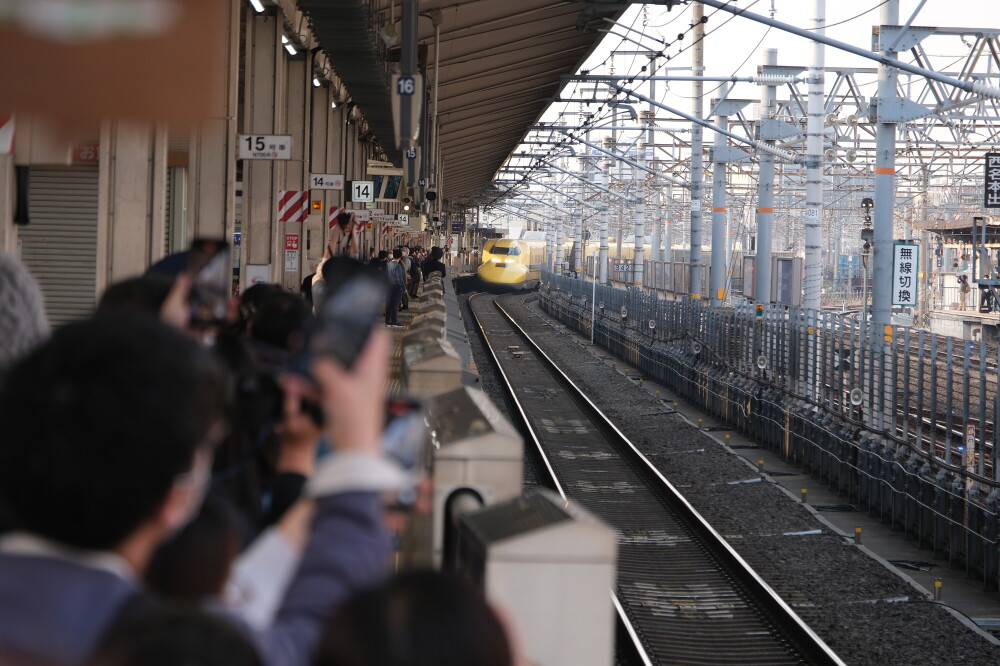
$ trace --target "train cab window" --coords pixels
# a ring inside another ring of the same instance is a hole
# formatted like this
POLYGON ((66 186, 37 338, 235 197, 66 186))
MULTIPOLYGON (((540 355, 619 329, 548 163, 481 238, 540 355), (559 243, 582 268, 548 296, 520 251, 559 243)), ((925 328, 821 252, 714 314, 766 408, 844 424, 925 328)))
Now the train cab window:
POLYGON ((493 254, 502 255, 520 255, 521 253, 520 247, 495 247, 491 250, 493 254))

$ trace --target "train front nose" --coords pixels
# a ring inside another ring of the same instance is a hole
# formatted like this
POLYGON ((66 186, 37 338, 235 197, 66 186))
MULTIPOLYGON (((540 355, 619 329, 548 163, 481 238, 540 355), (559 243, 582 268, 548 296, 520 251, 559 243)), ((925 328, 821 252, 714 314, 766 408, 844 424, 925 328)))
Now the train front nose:
POLYGON ((527 267, 518 263, 506 261, 490 261, 481 265, 477 270, 477 275, 482 281, 498 284, 520 284, 526 279, 527 273, 527 267))

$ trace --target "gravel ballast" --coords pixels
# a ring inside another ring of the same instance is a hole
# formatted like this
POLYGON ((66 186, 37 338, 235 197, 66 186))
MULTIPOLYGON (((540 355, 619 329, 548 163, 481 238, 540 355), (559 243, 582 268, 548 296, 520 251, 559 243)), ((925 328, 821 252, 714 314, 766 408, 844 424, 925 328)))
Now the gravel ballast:
MULTIPOLYGON (((772 482, 762 478, 747 462, 677 414, 663 414, 670 409, 657 397, 624 376, 601 349, 598 355, 578 343, 577 336, 543 315, 534 302, 526 304, 524 295, 502 296, 503 306, 542 348, 737 551, 848 664, 1000 664, 1000 648, 963 624, 944 606, 925 601, 920 591, 824 524, 772 482)), ((486 375, 493 375, 492 363, 478 346, 472 347, 487 393, 502 405, 500 385, 488 383, 486 375)))

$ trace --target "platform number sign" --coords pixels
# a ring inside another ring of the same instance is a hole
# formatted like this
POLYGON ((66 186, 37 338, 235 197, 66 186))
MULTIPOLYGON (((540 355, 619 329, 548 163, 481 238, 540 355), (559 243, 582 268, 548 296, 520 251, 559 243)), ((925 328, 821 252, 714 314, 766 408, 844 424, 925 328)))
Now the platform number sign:
POLYGON ((985 177, 984 186, 985 192, 984 208, 1000 208, 1000 153, 985 153, 985 177))
POLYGON ((350 181, 350 201, 362 203, 370 203, 374 201, 374 181, 350 181))
POLYGON ((396 92, 400 95, 413 95, 416 89, 416 85, 413 77, 405 76, 400 76, 396 82, 396 92))
POLYGON ((291 151, 292 139, 291 135, 238 135, 238 159, 272 160, 291 160, 291 151))
POLYGON ((915 306, 917 302, 918 287, 917 280, 917 271, 919 256, 919 245, 910 243, 895 243, 893 259, 892 305, 909 306, 915 306))
POLYGON ((410 148, 405 151, 405 155, 407 159, 416 159, 417 156, 417 152, 415 148, 410 148))
POLYGON ((340 174, 314 174, 310 174, 310 189, 317 190, 344 190, 344 176, 340 174))

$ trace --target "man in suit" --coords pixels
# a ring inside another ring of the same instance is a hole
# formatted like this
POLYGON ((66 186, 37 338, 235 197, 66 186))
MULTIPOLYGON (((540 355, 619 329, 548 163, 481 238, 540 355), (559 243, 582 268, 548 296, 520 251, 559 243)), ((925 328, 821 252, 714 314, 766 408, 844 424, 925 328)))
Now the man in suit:
MULTIPOLYGON (((0 385, 0 501, 17 530, 0 538, 0 663, 9 666, 70 666, 84 663, 107 630, 143 597, 140 579, 155 549, 196 514, 210 479, 213 448, 226 431, 224 415, 227 375, 211 353, 188 337, 150 317, 128 314, 108 314, 60 328, 47 342, 11 367, 0 385)), ((372 398, 384 383, 387 349, 384 333, 376 332, 351 373, 327 359, 312 366, 331 425, 327 434, 341 453, 315 473, 309 488, 315 514, 300 564, 271 627, 253 636, 267 664, 310 664, 326 619, 355 588, 380 580, 386 572, 388 541, 380 526, 382 511, 376 491, 390 474, 378 459, 381 409, 372 398)))

